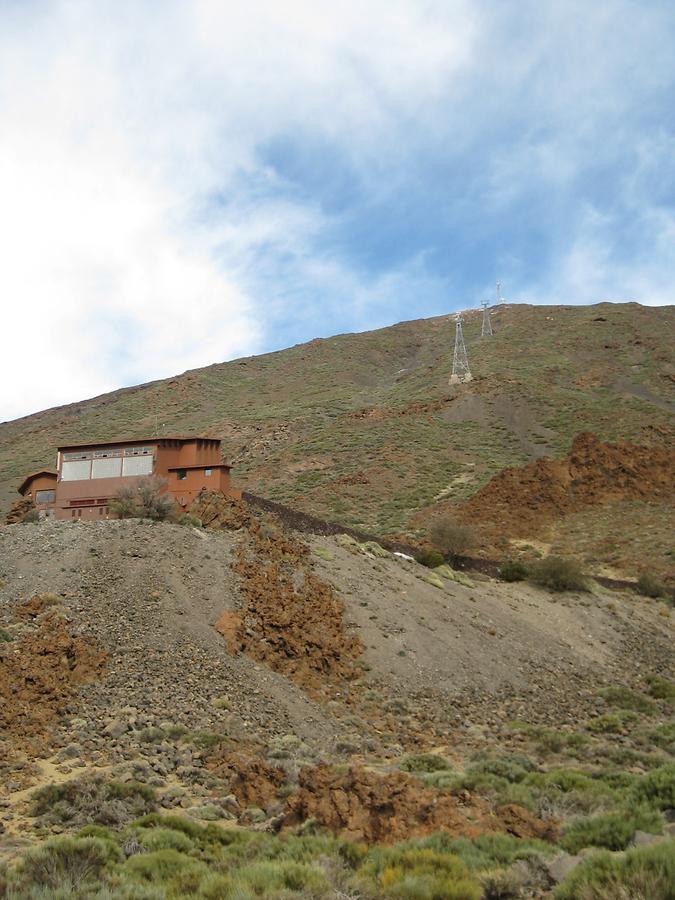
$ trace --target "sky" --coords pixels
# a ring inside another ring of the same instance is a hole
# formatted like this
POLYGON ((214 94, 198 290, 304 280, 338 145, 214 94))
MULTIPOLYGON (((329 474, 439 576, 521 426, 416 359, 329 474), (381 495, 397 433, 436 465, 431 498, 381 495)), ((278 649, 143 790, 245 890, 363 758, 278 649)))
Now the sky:
POLYGON ((580 304, 628 299, 651 305, 675 303, 675 4, 668 0, 251 0, 0 0, 0 297, 4 339, 0 362, 0 421, 231 358, 280 349, 306 340, 474 307, 493 298, 498 279, 509 302, 580 304))

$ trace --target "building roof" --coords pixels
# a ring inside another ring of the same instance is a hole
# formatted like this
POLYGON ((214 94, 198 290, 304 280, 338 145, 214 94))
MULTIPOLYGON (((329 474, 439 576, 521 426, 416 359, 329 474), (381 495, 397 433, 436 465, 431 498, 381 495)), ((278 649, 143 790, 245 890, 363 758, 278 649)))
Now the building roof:
POLYGON ((232 465, 228 463, 223 462, 216 464, 211 464, 205 463, 185 465, 180 465, 167 467, 167 471, 174 471, 194 469, 205 469, 203 468, 215 469, 222 468, 231 469, 232 465))
POLYGON ((63 444, 58 447, 58 450, 66 450, 80 448, 123 445, 128 444, 153 443, 160 443, 164 441, 178 441, 184 443, 194 442, 199 440, 220 443, 220 439, 209 436, 200 435, 192 436, 163 435, 152 437, 135 437, 113 440, 93 440, 85 442, 63 444))
POLYGON ((57 476, 57 472, 53 470, 45 470, 47 469, 34 472, 25 477, 17 489, 18 492, 22 494, 31 482, 37 477, 45 475, 52 476, 56 480, 57 476))

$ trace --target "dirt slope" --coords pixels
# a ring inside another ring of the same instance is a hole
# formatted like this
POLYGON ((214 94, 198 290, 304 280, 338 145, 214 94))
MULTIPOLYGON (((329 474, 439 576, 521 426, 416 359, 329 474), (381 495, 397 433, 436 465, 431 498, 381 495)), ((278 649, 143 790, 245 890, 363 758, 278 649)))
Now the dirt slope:
MULTIPOLYGON (((673 626, 661 603, 601 592, 591 598, 576 595, 554 598, 531 588, 478 580, 472 587, 447 580, 440 588, 426 581, 429 570, 394 555, 375 555, 341 538, 314 539, 302 550, 295 535, 285 536, 293 550, 288 570, 300 571, 297 597, 307 604, 308 642, 322 609, 349 639, 343 645, 359 649, 360 677, 338 665, 324 673, 330 692, 311 690, 317 671, 307 661, 291 616, 285 653, 298 664, 279 669, 276 658, 244 644, 235 654, 215 626, 226 612, 246 622, 248 573, 237 569, 242 554, 266 572, 265 552, 276 565, 278 548, 257 545, 247 527, 225 532, 129 521, 0 526, 0 626, 11 634, 0 660, 10 674, 9 710, 16 696, 47 716, 26 729, 35 740, 29 765, 11 755, 21 752, 25 735, 10 727, 0 766, 0 831, 32 828, 27 781, 43 772, 48 779, 75 780, 84 771, 153 785, 162 807, 251 823, 253 813, 244 806, 260 802, 272 820, 316 814, 334 829, 374 839, 395 825, 380 800, 393 788, 399 801, 402 835, 446 826, 454 834, 521 828, 536 834, 544 826, 517 809, 490 811, 470 794, 462 810, 453 799, 437 809, 437 795, 384 772, 382 782, 357 769, 351 785, 321 767, 324 762, 347 761, 360 767, 369 757, 394 764, 407 751, 443 746, 451 757, 498 743, 505 751, 518 739, 504 724, 517 718, 563 728, 599 712, 599 688, 617 683, 644 687, 649 674, 673 675, 673 626), (340 601, 339 609, 319 603, 301 588, 306 578, 340 601), (333 791, 348 794, 347 812, 337 818, 333 791), (27 664, 37 655, 43 661, 40 675, 27 664), (47 604, 31 599, 49 592, 57 599, 47 604)), ((256 604, 252 631, 262 644, 267 638, 267 605, 256 604)), ((274 640, 284 636, 284 618, 272 611, 274 640)))
POLYGON ((447 501, 433 505, 416 517, 419 523, 427 523, 434 517, 451 514, 472 525, 476 530, 484 552, 499 559, 507 553, 505 541, 513 539, 529 540, 537 544, 547 541, 573 556, 579 555, 596 571, 602 561, 611 564, 618 573, 635 577, 644 566, 669 580, 675 579, 673 561, 668 551, 673 548, 667 537, 675 510, 675 452, 671 445, 655 444, 639 445, 624 441, 614 443, 604 442, 589 431, 576 435, 569 453, 561 458, 542 458, 523 466, 507 468, 496 475, 480 490, 459 505, 447 501), (634 512, 638 509, 642 512, 638 521, 634 512), (603 516, 602 508, 610 512, 603 516))

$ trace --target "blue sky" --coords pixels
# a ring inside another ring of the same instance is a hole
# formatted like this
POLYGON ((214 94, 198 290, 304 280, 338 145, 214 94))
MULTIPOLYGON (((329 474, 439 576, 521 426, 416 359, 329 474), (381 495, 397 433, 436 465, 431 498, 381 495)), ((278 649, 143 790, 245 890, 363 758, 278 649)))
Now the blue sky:
POLYGON ((671 2, 486 0, 371 0, 364 2, 181 0, 114 2, 110 0, 0 0, 0 291, 10 347, 1 362, 0 420, 194 367, 337 333, 470 308, 491 297, 498 278, 508 301, 581 303, 629 299, 657 306, 675 301, 675 7, 671 2))

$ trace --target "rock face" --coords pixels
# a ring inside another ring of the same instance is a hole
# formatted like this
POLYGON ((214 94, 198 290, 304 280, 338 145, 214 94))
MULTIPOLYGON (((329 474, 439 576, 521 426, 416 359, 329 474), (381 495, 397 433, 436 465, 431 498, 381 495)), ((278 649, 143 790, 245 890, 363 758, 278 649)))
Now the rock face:
POLYGON ((355 765, 345 773, 326 765, 301 770, 299 777, 300 791, 288 799, 288 812, 283 825, 290 828, 312 817, 332 831, 352 840, 370 843, 389 843, 442 830, 455 835, 476 836, 483 833, 506 832, 522 837, 554 840, 557 836, 557 822, 538 819, 521 806, 509 805, 492 812, 486 802, 465 792, 461 798, 423 786, 412 777, 401 772, 380 775, 355 765))
POLYGON ((357 676, 360 670, 356 662, 362 651, 361 641, 355 636, 347 634, 344 621, 345 607, 339 595, 312 571, 308 546, 288 531, 249 515, 244 524, 249 540, 238 547, 232 570, 241 578, 242 609, 233 614, 226 612, 215 625, 225 637, 231 652, 241 651, 292 679, 311 693, 316 694, 357 676))
MULTIPOLYGON (((16 641, 0 644, 0 734, 15 747, 23 745, 29 747, 42 737, 76 692, 79 686, 95 679, 103 673, 107 654, 89 639, 71 633, 57 611, 47 612, 33 630, 28 631, 16 641)), ((36 610, 41 605, 38 597, 29 602, 36 610)))
POLYGON ((535 533, 537 527, 559 516, 591 506, 619 500, 655 500, 672 498, 675 488, 675 451, 663 446, 642 446, 624 442, 613 443, 601 442, 593 433, 585 432, 575 436, 569 455, 561 459, 543 458, 524 466, 504 469, 460 507, 462 516, 465 520, 484 524, 495 523, 506 536, 524 536, 535 533))

